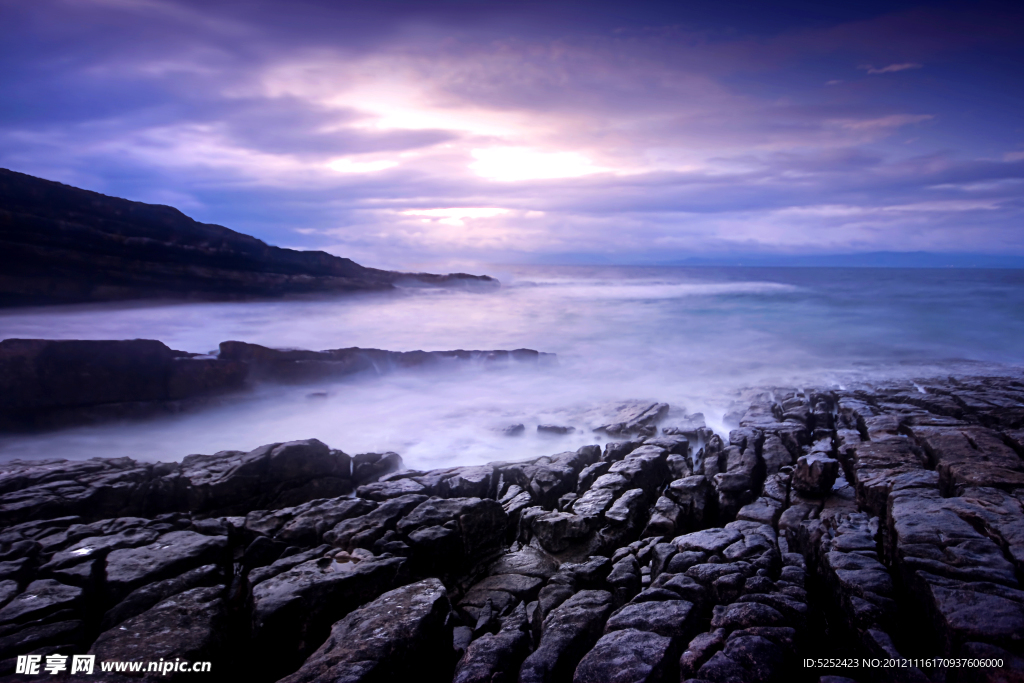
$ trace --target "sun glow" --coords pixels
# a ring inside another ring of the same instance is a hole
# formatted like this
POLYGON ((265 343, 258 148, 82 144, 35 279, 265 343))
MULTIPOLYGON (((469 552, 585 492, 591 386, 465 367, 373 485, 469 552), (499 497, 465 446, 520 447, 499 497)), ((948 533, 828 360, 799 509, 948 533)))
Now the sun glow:
POLYGON ((588 158, 576 152, 542 152, 527 148, 517 147, 495 147, 471 150, 475 161, 469 165, 470 169, 483 178, 501 181, 515 181, 579 177, 586 175, 603 172, 608 170, 593 165, 588 158))
POLYGON ((386 160, 368 161, 355 161, 350 158, 338 158, 327 163, 327 167, 339 173, 371 173, 384 170, 398 166, 398 162, 386 160))
POLYGON ((423 217, 427 220, 436 220, 440 223, 448 225, 460 226, 465 225, 466 219, 490 218, 510 213, 510 209, 486 207, 478 208, 449 208, 408 210, 400 212, 402 215, 423 217))

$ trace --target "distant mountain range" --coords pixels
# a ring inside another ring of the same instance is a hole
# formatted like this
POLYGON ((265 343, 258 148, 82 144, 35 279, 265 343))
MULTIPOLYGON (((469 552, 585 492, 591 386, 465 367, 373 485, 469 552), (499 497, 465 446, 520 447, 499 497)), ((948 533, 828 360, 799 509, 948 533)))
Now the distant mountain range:
POLYGON ((962 253, 917 252, 872 252, 848 254, 796 255, 769 255, 757 254, 711 257, 697 257, 677 260, 657 265, 695 266, 803 267, 864 267, 887 268, 1024 268, 1024 256, 962 253))
POLYGON ((153 298, 224 300, 273 297, 298 294, 384 290, 401 283, 440 286, 497 286, 493 278, 460 273, 445 275, 399 273, 364 267, 350 260, 319 251, 301 251, 271 246, 253 237, 217 225, 198 223, 172 207, 128 201, 0 168, 0 306, 34 305, 153 298))

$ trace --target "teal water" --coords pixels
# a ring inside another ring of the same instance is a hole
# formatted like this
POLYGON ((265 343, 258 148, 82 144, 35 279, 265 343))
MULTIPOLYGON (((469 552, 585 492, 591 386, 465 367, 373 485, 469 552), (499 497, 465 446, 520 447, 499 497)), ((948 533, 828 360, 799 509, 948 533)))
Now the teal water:
POLYGON ((221 340, 236 339, 278 347, 321 349, 355 346, 408 350, 532 348, 559 354, 558 366, 533 370, 467 368, 442 376, 411 373, 344 381, 325 387, 327 398, 310 398, 308 387, 268 387, 242 402, 200 413, 130 425, 113 425, 0 440, 0 458, 129 456, 149 460, 176 460, 190 453, 249 448, 266 442, 315 437, 348 452, 396 450, 416 468, 527 457, 596 442, 589 428, 608 413, 608 403, 632 398, 668 401, 676 413, 702 411, 713 428, 727 430, 723 417, 742 388, 767 385, 830 385, 899 377, 1003 373, 1020 375, 1024 360, 1024 270, 835 269, 791 268, 489 267, 504 285, 496 292, 415 290, 323 300, 163 305, 88 306, 8 311, 0 315, 0 337, 105 339, 154 338, 185 351, 211 352, 221 340), (539 421, 576 425, 578 434, 556 439, 535 434, 539 421), (493 430, 518 421, 527 425, 527 436, 517 439, 498 436, 493 430))

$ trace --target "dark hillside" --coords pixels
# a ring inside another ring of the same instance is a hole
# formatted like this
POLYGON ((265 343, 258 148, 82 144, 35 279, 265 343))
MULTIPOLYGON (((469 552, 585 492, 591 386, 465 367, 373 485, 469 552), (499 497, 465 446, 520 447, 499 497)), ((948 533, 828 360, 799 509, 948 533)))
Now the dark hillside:
POLYGON ((487 276, 408 274, 366 268, 352 261, 320 251, 299 251, 271 246, 253 237, 217 225, 198 223, 172 207, 127 201, 0 168, 0 306, 154 298, 244 299, 308 293, 389 289, 400 279, 412 279, 431 284, 497 284, 487 276))

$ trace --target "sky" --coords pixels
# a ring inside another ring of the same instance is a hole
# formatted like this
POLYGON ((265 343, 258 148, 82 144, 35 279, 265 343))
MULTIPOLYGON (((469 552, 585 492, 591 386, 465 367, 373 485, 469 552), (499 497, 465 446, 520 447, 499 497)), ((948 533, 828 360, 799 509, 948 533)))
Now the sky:
POLYGON ((0 0, 0 167, 134 200, 171 205, 199 221, 220 224, 280 246, 325 250, 374 267, 399 268, 438 263, 662 263, 746 255, 762 258, 901 251, 1024 257, 1024 8, 1001 2, 634 2, 428 1, 0 0))

